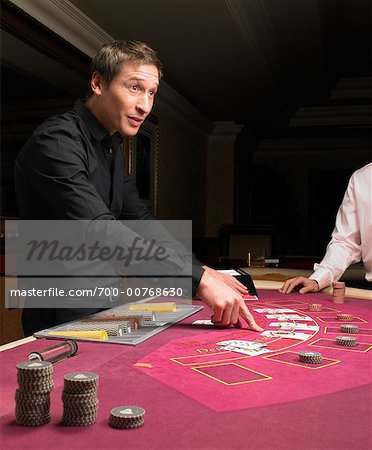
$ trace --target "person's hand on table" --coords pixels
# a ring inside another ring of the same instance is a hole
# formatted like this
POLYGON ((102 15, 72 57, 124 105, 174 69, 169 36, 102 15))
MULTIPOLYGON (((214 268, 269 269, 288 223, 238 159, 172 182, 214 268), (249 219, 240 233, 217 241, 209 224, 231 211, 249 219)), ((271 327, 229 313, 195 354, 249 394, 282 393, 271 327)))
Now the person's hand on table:
POLYGON ((302 285, 303 287, 299 291, 299 293, 304 294, 311 292, 319 292, 319 286, 316 280, 315 280, 300 276, 293 278, 287 280, 284 284, 279 290, 279 292, 286 294, 291 292, 297 287, 302 285))
POLYGON ((233 276, 229 274, 219 272, 207 266, 203 266, 202 268, 212 276, 220 280, 238 292, 242 295, 244 295, 248 293, 248 291, 247 287, 240 282, 233 276))
POLYGON ((242 327, 242 320, 244 320, 253 331, 264 331, 256 322, 244 301, 241 294, 228 285, 220 279, 205 271, 201 278, 197 293, 198 297, 213 311, 212 321, 215 325, 222 326, 227 326, 232 325, 238 327, 242 327))

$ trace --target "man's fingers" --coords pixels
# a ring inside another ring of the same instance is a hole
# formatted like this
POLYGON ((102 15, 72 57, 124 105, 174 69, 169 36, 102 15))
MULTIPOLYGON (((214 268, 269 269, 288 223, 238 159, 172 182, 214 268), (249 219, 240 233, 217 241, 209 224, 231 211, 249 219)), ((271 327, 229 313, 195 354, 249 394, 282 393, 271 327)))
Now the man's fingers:
MULTIPOLYGON (((232 319, 232 315, 233 307, 229 304, 227 305, 226 305, 222 315, 221 324, 225 326, 228 325, 233 324, 232 319)), ((235 321, 236 323, 236 320, 235 321)))
POLYGON ((279 291, 280 292, 286 294, 292 292, 297 286, 301 284, 306 285, 306 283, 309 280, 304 277, 298 277, 294 278, 287 280, 279 291))
POLYGON ((256 322, 253 316, 248 309, 245 304, 241 308, 240 314, 247 323, 252 330, 255 331, 259 332, 263 331, 263 327, 262 329, 256 322))

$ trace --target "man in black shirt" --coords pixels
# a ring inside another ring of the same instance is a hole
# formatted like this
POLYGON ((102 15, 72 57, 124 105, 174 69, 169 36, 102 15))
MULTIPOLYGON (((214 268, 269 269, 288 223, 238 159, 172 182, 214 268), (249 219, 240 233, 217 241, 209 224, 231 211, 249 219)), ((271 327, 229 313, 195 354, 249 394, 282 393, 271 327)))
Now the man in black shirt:
MULTIPOLYGON (((134 136, 151 110, 162 74, 162 67, 155 52, 145 44, 137 41, 115 41, 104 46, 93 59, 91 69, 91 91, 86 101, 78 100, 72 111, 48 119, 35 131, 17 157, 15 173, 16 189, 21 219, 58 220, 78 219, 87 220, 152 219, 151 213, 140 199, 132 177, 126 172, 120 146, 124 136, 134 136)), ((247 292, 245 287, 234 278, 195 263, 193 267, 193 292, 213 310, 213 322, 220 325, 241 325, 241 318, 254 330, 260 330, 240 295, 247 292)), ((40 310, 24 309, 23 323, 26 334, 75 318, 82 314, 95 311, 40 310)))

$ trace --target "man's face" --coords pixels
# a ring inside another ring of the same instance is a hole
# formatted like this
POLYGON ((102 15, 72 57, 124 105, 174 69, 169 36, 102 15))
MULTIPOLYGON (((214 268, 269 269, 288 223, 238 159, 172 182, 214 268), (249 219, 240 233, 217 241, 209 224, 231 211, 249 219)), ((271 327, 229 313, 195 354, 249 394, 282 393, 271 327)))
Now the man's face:
MULTIPOLYGON (((133 62, 123 63, 121 68, 109 85, 101 81, 99 89, 100 104, 99 119, 110 135, 118 131, 125 136, 133 136, 137 134, 141 125, 152 109, 155 95, 159 85, 159 72, 155 65, 144 64, 133 62)), ((97 73, 96 76, 101 77, 97 73)))

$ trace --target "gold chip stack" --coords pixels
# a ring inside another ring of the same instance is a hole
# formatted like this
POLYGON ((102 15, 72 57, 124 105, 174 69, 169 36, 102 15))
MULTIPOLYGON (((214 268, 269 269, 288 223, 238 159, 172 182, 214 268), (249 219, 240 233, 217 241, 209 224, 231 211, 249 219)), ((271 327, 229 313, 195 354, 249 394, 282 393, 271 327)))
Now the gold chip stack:
POLYGON ((98 374, 91 372, 74 372, 64 376, 64 389, 62 393, 63 411, 62 424, 66 426, 84 426, 91 425, 96 422, 98 406, 97 390, 99 378, 98 374))
POLYGON ((313 303, 314 304, 309 304, 308 306, 308 310, 314 312, 318 312, 322 311, 322 306, 321 304, 317 304, 313 303))
POLYGON ((346 292, 345 284, 346 283, 342 282, 337 281, 339 282, 333 282, 332 284, 333 290, 332 295, 332 299, 333 303, 337 304, 341 304, 345 303, 345 290, 346 292))
POLYGON ((53 367, 51 363, 46 361, 28 361, 17 364, 17 376, 19 387, 16 391, 15 399, 16 401, 15 415, 17 424, 25 426, 39 426, 47 423, 51 420, 50 411, 50 393, 53 388, 53 378, 52 380, 53 367))
POLYGON ((354 318, 352 314, 342 313, 336 315, 337 319, 337 320, 342 321, 353 321, 354 318))
POLYGON ((71 331, 69 332, 78 331, 105 331, 108 336, 118 336, 118 323, 106 321, 98 322, 83 321, 85 322, 72 323, 59 328, 59 331, 71 331))

